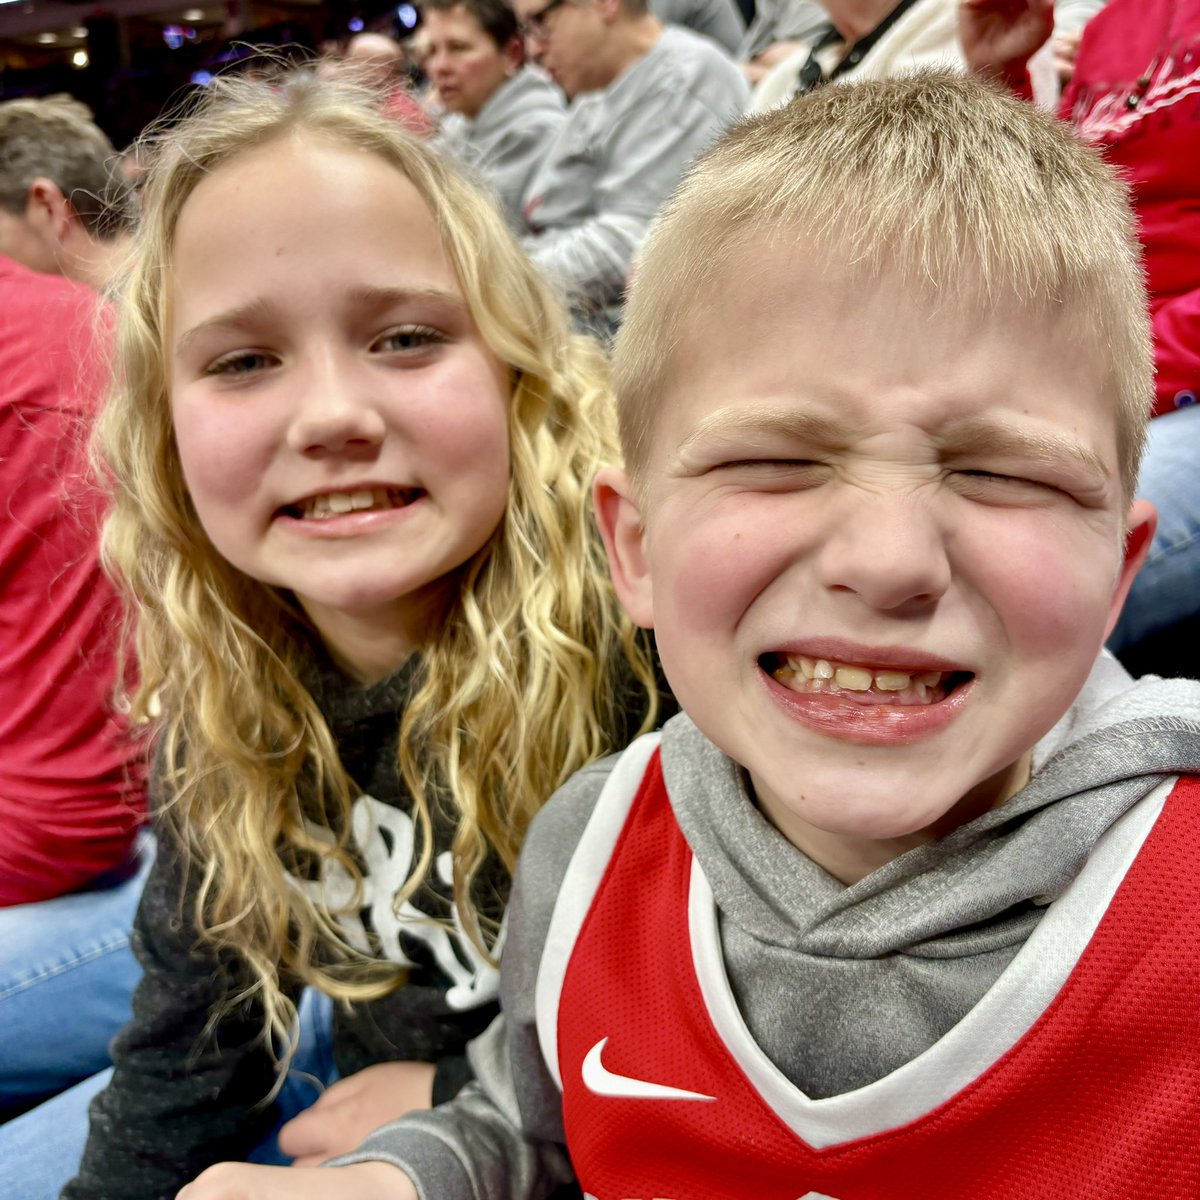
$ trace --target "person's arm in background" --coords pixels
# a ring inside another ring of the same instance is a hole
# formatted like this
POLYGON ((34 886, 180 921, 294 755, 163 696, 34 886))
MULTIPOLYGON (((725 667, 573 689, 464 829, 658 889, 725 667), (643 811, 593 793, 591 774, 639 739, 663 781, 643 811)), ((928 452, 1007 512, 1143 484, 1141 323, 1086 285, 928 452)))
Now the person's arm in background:
POLYGON ((1027 99, 1033 95, 1028 66, 1030 58, 1050 39, 1054 29, 1054 0, 959 0, 959 35, 965 61, 972 72, 1006 86, 1027 99))
POLYGON ((1055 0, 1055 28, 1053 38, 1054 63, 1061 87, 1065 88, 1072 77, 1079 45, 1084 27, 1091 18, 1105 6, 1108 0, 1055 0))

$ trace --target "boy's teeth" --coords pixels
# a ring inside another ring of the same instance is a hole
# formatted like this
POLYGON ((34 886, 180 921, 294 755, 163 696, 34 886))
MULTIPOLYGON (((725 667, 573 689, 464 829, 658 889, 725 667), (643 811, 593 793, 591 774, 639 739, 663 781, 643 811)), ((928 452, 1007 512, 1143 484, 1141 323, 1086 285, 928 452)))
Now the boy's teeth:
POLYGON ((774 674, 778 680, 789 685, 798 685, 806 690, 827 691, 834 689, 856 692, 872 691, 897 694, 897 698, 903 703, 926 702, 929 690, 936 688, 944 682, 944 674, 938 671, 906 672, 889 669, 875 671, 859 665, 835 663, 822 659, 813 659, 799 655, 790 655, 774 674))
POLYGON ((854 667, 838 667, 833 674, 834 680, 838 686, 847 690, 858 691, 866 691, 870 689, 874 680, 871 672, 862 668, 854 667))

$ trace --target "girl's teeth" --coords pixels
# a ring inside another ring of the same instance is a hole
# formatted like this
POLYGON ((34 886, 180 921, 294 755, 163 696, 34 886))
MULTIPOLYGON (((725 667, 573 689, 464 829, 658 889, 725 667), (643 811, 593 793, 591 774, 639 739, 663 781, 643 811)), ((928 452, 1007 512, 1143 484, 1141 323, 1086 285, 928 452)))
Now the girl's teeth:
POLYGON ((878 673, 875 677, 875 685, 879 690, 889 692, 901 692, 908 688, 911 682, 911 676, 907 673, 886 671, 878 673))
MULTIPOLYGON (((303 516, 309 519, 318 519, 376 508, 389 508, 394 506, 391 494, 388 489, 363 489, 358 491, 339 493, 331 493, 315 497, 305 503, 302 510, 303 516)), ((400 504, 407 503, 408 492, 402 492, 398 494, 400 504)))

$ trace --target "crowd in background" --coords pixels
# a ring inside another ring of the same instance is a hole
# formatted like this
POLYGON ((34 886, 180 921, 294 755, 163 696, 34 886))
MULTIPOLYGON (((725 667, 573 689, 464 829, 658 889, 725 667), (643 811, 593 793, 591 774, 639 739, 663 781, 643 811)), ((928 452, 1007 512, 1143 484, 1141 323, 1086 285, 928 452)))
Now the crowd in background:
MULTIPOLYGON (((377 90, 384 113, 487 189, 538 271, 566 300, 578 329, 605 339, 620 325, 624 296, 652 221, 698 154, 743 114, 771 109, 812 88, 939 65, 978 73, 1059 114, 1125 172, 1139 221, 1153 324, 1157 389, 1139 492, 1156 503, 1160 519, 1152 550, 1109 644, 1132 665, 1165 674, 1196 674, 1200 603, 1200 113, 1200 0, 761 0, 748 27, 733 0, 513 0, 424 0, 419 27, 403 44, 384 32, 363 33, 310 68, 317 79, 348 78, 377 90)), ((110 705, 122 652, 119 604, 101 566, 98 529, 104 504, 88 463, 87 433, 105 393, 113 322, 103 293, 128 262, 130 230, 137 221, 139 174, 161 131, 120 157, 78 103, 54 98, 0 104, 0 469, 7 497, 0 521, 0 1114, 14 1138, 23 1112, 106 1069, 109 1041, 129 1016, 129 998, 139 973, 127 935, 155 850, 145 831, 144 747, 110 705)), ((59 1164, 65 1184, 76 1164, 59 1164)))

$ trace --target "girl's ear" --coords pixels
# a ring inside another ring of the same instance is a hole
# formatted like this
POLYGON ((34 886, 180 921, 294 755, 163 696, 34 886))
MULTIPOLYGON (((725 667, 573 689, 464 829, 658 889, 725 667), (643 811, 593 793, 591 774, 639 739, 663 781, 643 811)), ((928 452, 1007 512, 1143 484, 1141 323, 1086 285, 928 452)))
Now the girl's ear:
POLYGON ((598 524, 606 549, 614 588, 621 603, 634 623, 645 628, 653 628, 652 582, 649 559, 645 543, 646 536, 634 490, 626 472, 606 466, 598 474, 592 491, 598 524))

